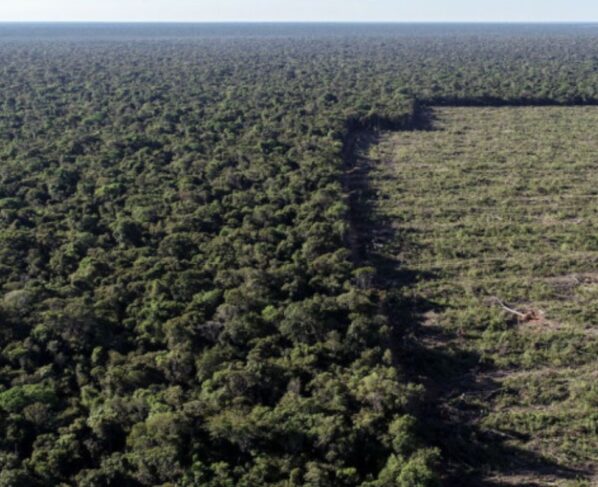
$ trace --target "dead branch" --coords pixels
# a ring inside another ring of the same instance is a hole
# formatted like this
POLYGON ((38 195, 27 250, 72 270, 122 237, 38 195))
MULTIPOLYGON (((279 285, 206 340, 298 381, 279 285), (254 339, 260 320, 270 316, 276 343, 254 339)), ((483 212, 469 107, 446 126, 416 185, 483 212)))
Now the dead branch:
POLYGON ((504 310, 519 317, 519 318, 523 319, 527 318, 527 314, 514 309, 509 307, 502 301, 497 297, 495 296, 491 298, 504 310))
POLYGON ((517 316, 520 321, 525 322, 544 322, 544 311, 532 309, 525 312, 519 311, 508 306, 502 301, 497 297, 491 297, 503 310, 516 316, 517 316))

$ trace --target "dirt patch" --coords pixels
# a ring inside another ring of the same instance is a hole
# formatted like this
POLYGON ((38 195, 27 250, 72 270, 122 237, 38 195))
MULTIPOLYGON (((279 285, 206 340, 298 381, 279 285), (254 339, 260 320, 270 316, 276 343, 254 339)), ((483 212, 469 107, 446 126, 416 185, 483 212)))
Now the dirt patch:
POLYGON ((598 272, 589 272, 587 273, 576 273, 560 276, 545 278, 545 282, 553 286, 557 289, 568 290, 586 284, 598 284, 598 272))

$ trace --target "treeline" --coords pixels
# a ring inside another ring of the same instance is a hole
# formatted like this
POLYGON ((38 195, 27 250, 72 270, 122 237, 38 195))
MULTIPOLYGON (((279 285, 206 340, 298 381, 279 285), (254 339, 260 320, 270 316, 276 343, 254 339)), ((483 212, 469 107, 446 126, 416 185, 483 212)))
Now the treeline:
POLYGON ((598 36, 571 34, 552 38, 516 35, 484 38, 436 35, 395 38, 391 36, 253 39, 163 39, 159 41, 5 41, 0 50, 0 485, 163 485, 248 486, 263 485, 348 486, 435 485, 439 454, 420 442, 419 402, 424 391, 403 374, 401 352, 392 345, 392 327, 383 310, 384 291, 376 289, 373 270, 353 263, 347 239, 348 207, 342 185, 344 139, 357 127, 396 128, 414 115, 415 99, 495 97, 506 100, 548 97, 559 102, 597 99, 598 36))

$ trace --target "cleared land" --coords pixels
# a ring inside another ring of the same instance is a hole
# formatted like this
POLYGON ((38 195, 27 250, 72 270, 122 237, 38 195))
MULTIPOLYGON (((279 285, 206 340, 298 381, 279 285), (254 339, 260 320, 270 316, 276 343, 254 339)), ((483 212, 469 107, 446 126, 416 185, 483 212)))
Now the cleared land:
POLYGON ((403 340, 413 353, 413 367, 431 392, 430 427, 453 462, 476 466, 471 473, 489 483, 523 485, 594 485, 598 456, 598 107, 530 107, 522 108, 439 108, 430 112, 432 129, 397 132, 359 138, 357 163, 368 167, 368 187, 361 207, 370 217, 361 230, 367 237, 368 259, 385 281, 385 287, 396 296, 396 320, 416 323, 403 340))

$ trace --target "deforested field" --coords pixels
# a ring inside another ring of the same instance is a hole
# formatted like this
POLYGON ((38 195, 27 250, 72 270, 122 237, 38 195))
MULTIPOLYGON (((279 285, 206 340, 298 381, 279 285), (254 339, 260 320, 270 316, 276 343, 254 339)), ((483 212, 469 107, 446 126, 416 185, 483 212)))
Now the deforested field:
POLYGON ((386 288, 398 295, 396 315, 412 319, 406 338, 413 352, 412 369, 420 374, 429 391, 431 429, 437 421, 441 446, 458 463, 481 466, 485 477, 511 485, 587 485, 578 479, 591 479, 598 457, 597 415, 598 395, 598 136, 598 107, 507 107, 499 108, 437 108, 429 111, 427 129, 383 133, 360 148, 369 168, 371 224, 370 260, 386 279, 386 288))

